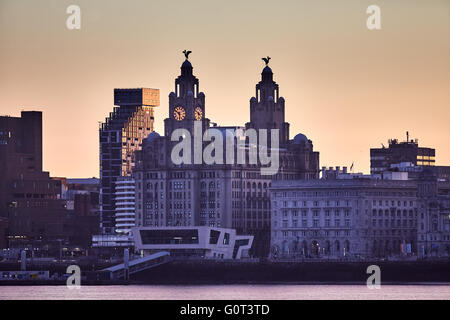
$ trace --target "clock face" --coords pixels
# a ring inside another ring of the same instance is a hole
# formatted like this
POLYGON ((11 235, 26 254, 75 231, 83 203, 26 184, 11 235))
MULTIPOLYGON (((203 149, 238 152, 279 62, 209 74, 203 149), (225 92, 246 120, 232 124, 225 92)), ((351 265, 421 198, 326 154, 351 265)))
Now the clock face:
POLYGON ((177 106, 179 107, 175 107, 174 112, 174 116, 175 120, 180 121, 184 120, 184 119, 186 115, 185 109, 183 107, 177 106))
POLYGON ((196 107, 194 115, 196 120, 201 120, 203 116, 203 113, 201 107, 196 107))

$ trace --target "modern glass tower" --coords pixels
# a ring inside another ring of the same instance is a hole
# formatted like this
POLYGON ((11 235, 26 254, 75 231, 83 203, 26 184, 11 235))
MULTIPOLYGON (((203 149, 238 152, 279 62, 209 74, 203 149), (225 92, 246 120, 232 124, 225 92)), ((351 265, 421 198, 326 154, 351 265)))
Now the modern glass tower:
POLYGON ((100 192, 100 230, 103 235, 112 235, 117 233, 116 226, 116 198, 115 194, 116 182, 119 177, 123 177, 130 176, 133 170, 134 164, 134 151, 141 149, 142 142, 154 129, 154 107, 159 106, 159 89, 141 88, 135 89, 114 89, 114 102, 115 106, 113 111, 99 129, 100 147, 100 177, 101 181, 100 192))

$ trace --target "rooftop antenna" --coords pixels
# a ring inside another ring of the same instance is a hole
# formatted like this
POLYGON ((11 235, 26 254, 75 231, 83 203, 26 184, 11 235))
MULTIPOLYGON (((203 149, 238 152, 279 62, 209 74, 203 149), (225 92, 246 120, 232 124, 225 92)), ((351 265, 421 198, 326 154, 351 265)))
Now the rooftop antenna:
POLYGON ((406 137, 407 137, 406 141, 409 142, 409 133, 410 132, 406 131, 406 137))

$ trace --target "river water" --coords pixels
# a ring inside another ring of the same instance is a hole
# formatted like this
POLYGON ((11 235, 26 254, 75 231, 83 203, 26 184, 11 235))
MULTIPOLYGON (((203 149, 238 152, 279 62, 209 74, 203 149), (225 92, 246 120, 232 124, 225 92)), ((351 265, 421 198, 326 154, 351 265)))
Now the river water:
POLYGON ((406 299, 417 299, 450 300, 450 283, 440 285, 381 285, 381 289, 370 289, 363 285, 204 285, 192 286, 154 285, 82 286, 78 289, 70 289, 65 286, 0 286, 0 300, 21 299, 93 299, 98 300, 119 299, 180 300, 233 300, 237 299, 252 300, 283 300, 287 299, 298 300, 319 300, 326 299, 341 300, 406 299))

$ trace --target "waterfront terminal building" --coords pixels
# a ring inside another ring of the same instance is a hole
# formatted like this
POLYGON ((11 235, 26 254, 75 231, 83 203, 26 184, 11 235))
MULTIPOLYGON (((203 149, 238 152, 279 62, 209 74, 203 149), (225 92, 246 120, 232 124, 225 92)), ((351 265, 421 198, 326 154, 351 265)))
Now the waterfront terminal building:
POLYGON ((252 245, 253 241, 253 236, 237 235, 235 229, 217 228, 202 226, 198 227, 137 227, 132 229, 132 234, 135 244, 135 249, 139 251, 145 256, 162 251, 170 252, 170 256, 174 258, 180 257, 185 258, 226 259, 240 259, 248 256, 248 252, 252 245))

